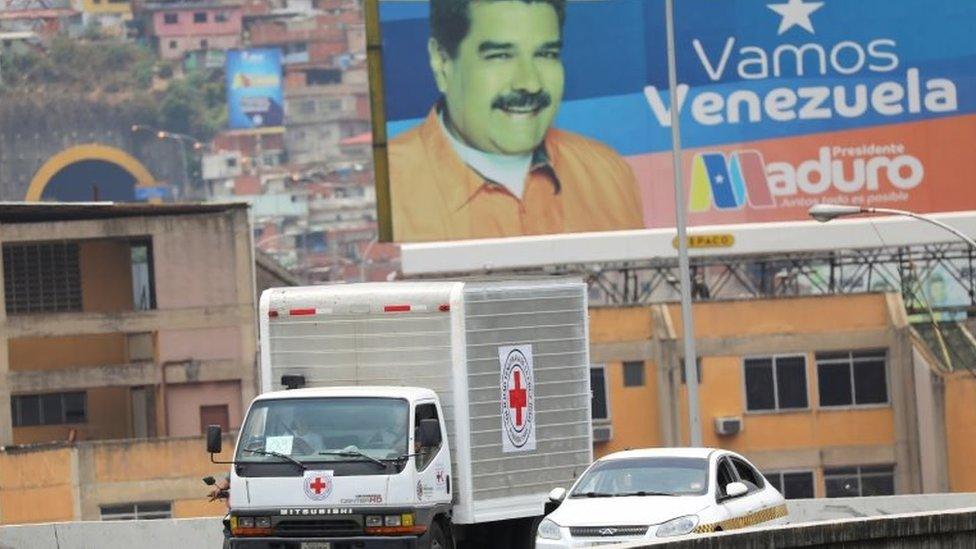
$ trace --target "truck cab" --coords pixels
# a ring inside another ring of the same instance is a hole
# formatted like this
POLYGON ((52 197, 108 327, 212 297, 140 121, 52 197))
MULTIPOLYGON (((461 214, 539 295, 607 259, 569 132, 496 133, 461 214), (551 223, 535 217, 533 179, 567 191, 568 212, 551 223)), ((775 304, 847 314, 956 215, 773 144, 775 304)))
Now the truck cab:
POLYGON ((256 398, 250 406, 238 438, 230 478, 229 544, 233 547, 273 547, 311 549, 447 547, 451 509, 451 475, 450 450, 439 399, 432 390, 422 388, 361 386, 299 389, 270 392, 256 398))

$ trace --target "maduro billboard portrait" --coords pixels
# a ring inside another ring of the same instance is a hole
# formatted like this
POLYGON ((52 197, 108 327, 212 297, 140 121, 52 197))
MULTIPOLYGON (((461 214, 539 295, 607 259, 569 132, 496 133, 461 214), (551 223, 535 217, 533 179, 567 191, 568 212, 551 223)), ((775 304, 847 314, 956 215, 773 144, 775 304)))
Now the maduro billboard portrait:
MULTIPOLYGON (((410 242, 666 227, 675 225, 668 92, 664 0, 379 0, 381 69, 386 138, 388 169, 376 170, 380 194, 388 188, 393 241, 410 242)), ((805 220, 808 206, 820 202, 882 206, 925 212, 976 210, 973 170, 976 138, 976 2, 969 0, 677 0, 675 19, 683 175, 689 225, 805 220)))

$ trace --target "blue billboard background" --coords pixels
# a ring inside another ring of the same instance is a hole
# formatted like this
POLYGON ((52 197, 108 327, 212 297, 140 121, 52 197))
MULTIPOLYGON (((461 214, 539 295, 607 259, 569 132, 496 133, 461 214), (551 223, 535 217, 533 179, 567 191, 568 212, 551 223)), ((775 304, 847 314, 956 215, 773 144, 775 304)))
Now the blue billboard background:
MULTIPOLYGON (((675 3, 678 81, 690 87, 681 109, 682 145, 691 148, 938 118, 976 112, 976 42, 973 38, 976 7, 975 0, 823 0, 815 11, 808 13, 814 33, 794 24, 780 34, 785 17, 771 7, 793 3, 788 0, 683 0, 675 3), (906 87, 906 68, 919 68, 923 95, 929 77, 949 79, 956 85, 958 107, 950 112, 907 112, 886 116, 870 110, 856 117, 796 119, 787 122, 764 119, 758 122, 705 125, 690 114, 694 97, 710 91, 725 96, 742 89, 764 96, 774 89, 815 85, 829 87, 864 84, 870 87, 892 80, 906 87), (806 71, 800 76, 791 54, 779 55, 779 74, 773 74, 773 54, 782 45, 801 47, 816 43, 826 53, 827 71, 811 71, 816 63, 812 49, 803 54, 806 71), (869 71, 870 62, 885 63, 883 58, 872 59, 867 49, 876 39, 887 42, 874 45, 876 51, 897 56, 897 65, 889 70, 869 71), (755 60, 760 50, 767 59, 766 76, 744 78, 736 69, 744 60, 754 77, 758 69, 755 60), (861 70, 847 74, 837 71, 830 57, 838 43, 837 62, 843 68, 858 66, 859 49, 866 57, 861 70)), ((670 134, 667 125, 660 124, 649 102, 646 88, 654 87, 666 110, 668 106, 664 0, 608 0, 600 2, 569 1, 564 33, 565 96, 555 125, 603 141, 625 156, 670 150, 670 134)), ((426 114, 438 94, 428 64, 426 45, 429 35, 427 1, 394 1, 380 2, 388 131, 391 138, 417 124, 426 114)))
POLYGON ((234 50, 227 52, 226 63, 226 82, 228 109, 228 124, 231 129, 244 129, 279 126, 283 125, 284 119, 283 105, 282 62, 281 51, 275 47, 258 49, 234 50))

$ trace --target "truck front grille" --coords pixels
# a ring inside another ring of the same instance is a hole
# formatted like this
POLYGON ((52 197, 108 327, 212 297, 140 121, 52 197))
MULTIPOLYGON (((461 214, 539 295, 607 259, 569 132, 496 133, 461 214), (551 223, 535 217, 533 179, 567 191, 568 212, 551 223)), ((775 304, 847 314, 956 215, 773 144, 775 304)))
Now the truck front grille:
POLYGON ((588 527, 571 527, 570 532, 573 537, 612 537, 635 536, 641 536, 645 535, 649 527, 647 526, 592 526, 588 527))
POLYGON ((323 520, 319 519, 309 520, 288 519, 279 521, 274 527, 274 535, 284 537, 327 537, 358 536, 363 534, 362 526, 356 520, 323 520))

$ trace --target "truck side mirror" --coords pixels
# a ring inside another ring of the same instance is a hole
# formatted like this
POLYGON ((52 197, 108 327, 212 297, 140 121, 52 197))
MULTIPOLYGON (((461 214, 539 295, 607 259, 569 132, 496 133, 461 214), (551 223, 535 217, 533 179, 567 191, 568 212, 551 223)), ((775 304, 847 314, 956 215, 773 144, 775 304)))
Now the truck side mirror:
POLYGON ((219 454, 222 449, 222 435, 221 426, 217 425, 209 425, 207 429, 207 451, 212 454, 219 454))
POLYGON ((439 420, 430 418, 432 419, 422 419, 420 422, 418 436, 421 447, 435 447, 440 445, 442 441, 442 435, 440 429, 439 420))

